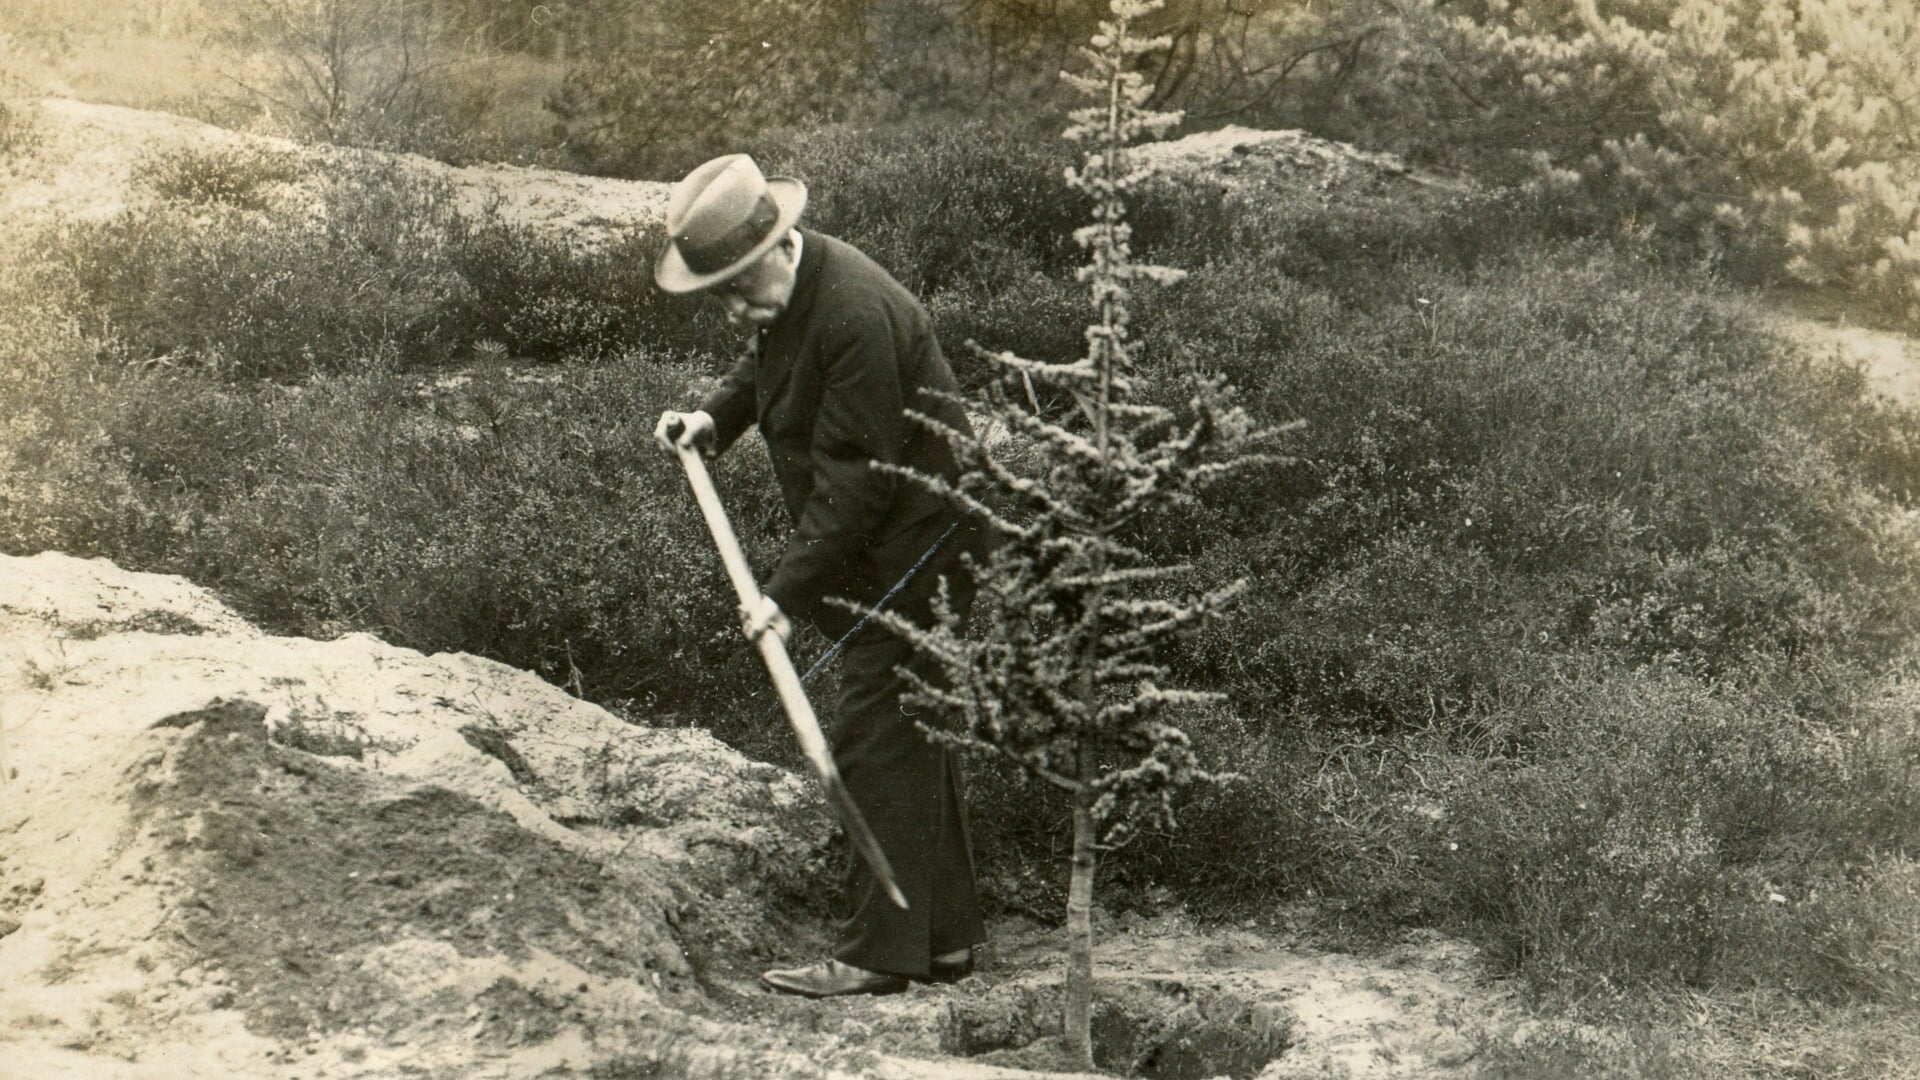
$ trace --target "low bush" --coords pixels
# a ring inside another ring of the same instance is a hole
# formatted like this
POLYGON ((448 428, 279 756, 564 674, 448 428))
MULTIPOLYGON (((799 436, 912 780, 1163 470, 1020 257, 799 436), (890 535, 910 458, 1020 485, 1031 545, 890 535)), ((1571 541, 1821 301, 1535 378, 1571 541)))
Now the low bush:
POLYGON ((10 552, 67 551, 77 555, 119 557, 134 566, 152 557, 159 513, 147 500, 123 457, 114 451, 102 420, 120 404, 89 383, 94 345, 63 302, 75 291, 72 279, 62 268, 35 256, 52 238, 22 233, 0 238, 0 362, 0 539, 10 552))
MULTIPOLYGON (((1412 733, 1342 732, 1277 709, 1232 710, 1197 726, 1196 749, 1231 756, 1247 779, 1188 801, 1175 834, 1146 836, 1109 859, 1111 875, 1138 896, 1169 887, 1198 911, 1239 916, 1264 909, 1274 896, 1317 897, 1325 914, 1359 930, 1437 924, 1480 941, 1495 964, 1522 974, 1535 989, 1581 993, 1598 986, 1770 987, 1824 1002, 1913 1003, 1920 988, 1912 950, 1913 828, 1920 797, 1911 764, 1920 748, 1910 695, 1894 687, 1871 695, 1837 725, 1803 715, 1809 688, 1788 677, 1733 690, 1662 669, 1628 670, 1579 658, 1558 658, 1503 682, 1504 701, 1471 727, 1438 723, 1412 733)), ((1031 859, 1045 851, 1025 830, 1014 833, 1031 859)))
POLYGON ((1859 917, 1913 886, 1909 856, 1916 791, 1908 772, 1920 735, 1895 707, 1866 707, 1840 728, 1796 714, 1794 685, 1763 684, 1736 696, 1669 672, 1647 670, 1550 688, 1531 700, 1529 751, 1513 760, 1493 759, 1441 773, 1434 796, 1444 811, 1408 840, 1433 888, 1509 962, 1547 984, 1601 972, 1617 982, 1663 981, 1740 986, 1763 981, 1828 1000, 1910 998, 1915 987, 1897 938, 1905 917, 1859 917))
POLYGON ((725 353, 733 347, 734 337, 714 310, 699 303, 661 293, 652 282, 652 268, 663 239, 659 227, 648 227, 596 250, 584 251, 564 238, 486 219, 458 221, 448 244, 448 260, 467 287, 455 315, 470 340, 494 339, 507 347, 510 356, 521 360, 550 362, 611 357, 637 347, 670 354, 725 353))
POLYGON ((0 168, 11 168, 13 163, 31 155, 41 143, 42 135, 31 110, 16 104, 0 102, 0 168))
POLYGON ((132 182, 153 191, 159 198, 194 204, 217 203, 257 210, 268 209, 273 187, 294 181, 301 172, 298 154, 261 143, 241 143, 180 146, 147 155, 133 165, 132 182))
POLYGON ((308 388, 274 410, 281 449, 270 455, 259 485, 204 524, 192 558, 198 576, 229 582, 249 611, 272 612, 310 631, 369 626, 398 643, 429 650, 456 648, 492 656, 600 696, 673 703, 726 668, 708 653, 724 642, 725 608, 705 610, 719 594, 689 515, 672 513, 675 480, 651 445, 650 426, 635 419, 683 389, 677 380, 635 361, 621 380, 584 378, 564 387, 487 385, 487 375, 444 389, 376 378, 308 388), (692 611, 708 615, 707 631, 693 632, 692 611))
MULTIPOLYGON (((214 588, 248 616, 278 631, 325 638, 347 630, 371 630, 396 643, 427 650, 467 650, 520 666, 603 701, 630 701, 650 717, 679 712, 726 729, 732 714, 709 703, 758 701, 752 656, 735 641, 730 594, 677 471, 651 444, 652 416, 694 394, 685 374, 638 359, 550 383, 515 381, 503 371, 441 385, 378 371, 271 391, 239 390, 207 374, 139 371, 71 356, 72 368, 9 399, 7 484, 0 492, 0 518, 7 551, 61 550, 187 576, 214 588)), ((762 559, 778 538, 778 508, 762 458, 742 451, 717 466, 743 537, 762 559)))
POLYGON ((1798 362, 1733 301, 1690 297, 1673 281, 1626 271, 1609 255, 1576 252, 1511 256, 1479 268, 1470 284, 1416 261, 1368 286, 1396 296, 1345 301, 1295 280, 1249 289, 1252 269, 1215 267, 1193 277, 1154 334, 1163 355, 1200 357, 1246 387, 1271 420, 1306 418, 1304 467, 1269 489, 1235 491, 1185 523, 1187 532, 1214 530, 1235 542, 1207 547, 1222 573, 1252 571, 1256 585, 1230 635, 1194 651, 1264 700, 1305 700, 1326 717, 1405 723, 1462 707, 1537 650, 1590 649, 1631 664, 1669 662, 1711 677, 1788 658, 1837 655, 1884 664, 1914 632, 1919 568, 1902 516, 1914 458, 1914 414, 1874 400, 1853 372, 1798 362))
POLYGON ((112 353, 124 360, 206 368, 234 378, 297 379, 316 373, 385 368, 404 370, 442 367, 467 360, 480 340, 499 341, 516 358, 540 361, 607 356, 637 346, 678 353, 725 349, 730 339, 716 313, 658 292, 650 275, 661 237, 649 228, 599 249, 581 250, 565 236, 545 235, 458 208, 446 184, 374 158, 338 168, 313 197, 277 188, 289 160, 266 151, 194 151, 155 156, 142 165, 144 181, 167 198, 101 221, 70 224, 59 249, 83 297, 82 311, 112 353))
POLYGON ((1912 722, 1859 705, 1862 688, 1899 664, 1918 627, 1920 564, 1911 527, 1914 412, 1874 398, 1853 371, 1802 362, 1744 309, 1594 249, 1495 256, 1468 270, 1401 258, 1346 296, 1287 275, 1271 288, 1244 288, 1252 273, 1217 266, 1193 277, 1156 332, 1163 354, 1205 358, 1234 375, 1271 419, 1304 417, 1303 467, 1270 488, 1229 492, 1161 542, 1187 544, 1209 576, 1252 575, 1235 619, 1193 642, 1190 669, 1233 694, 1234 709, 1201 737, 1214 759, 1242 762, 1254 782, 1190 805, 1180 834, 1114 861, 1206 903, 1312 889, 1362 918, 1454 924, 1542 986, 1602 976, 1611 982, 1787 986, 1832 998, 1907 994, 1879 898, 1902 887, 1848 869, 1910 858, 1916 785, 1912 722), (1883 957, 1864 968, 1821 961, 1822 951, 1883 957))
POLYGON ((118 354, 129 359, 191 363, 233 375, 286 378, 380 364, 430 365, 443 362, 464 344, 450 315, 467 290, 447 258, 446 235, 455 217, 448 190, 391 166, 344 168, 328 178, 317 214, 290 205, 266 211, 214 202, 205 205, 167 202, 95 223, 76 224, 64 249, 88 307, 118 354))

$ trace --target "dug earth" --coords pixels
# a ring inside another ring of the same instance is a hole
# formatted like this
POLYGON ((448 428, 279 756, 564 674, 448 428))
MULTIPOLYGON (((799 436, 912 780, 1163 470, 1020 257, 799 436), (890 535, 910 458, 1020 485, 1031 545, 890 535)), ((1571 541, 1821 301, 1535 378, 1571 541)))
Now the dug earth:
MULTIPOLYGON (((1061 950, 1054 930, 1012 918, 995 923, 989 961, 968 981, 859 1002, 809 1002, 765 994, 754 977, 769 961, 806 956, 824 931, 819 888, 837 857, 819 800, 803 779, 745 758, 697 730, 634 725, 523 672, 465 654, 422 655, 361 634, 320 641, 265 635, 186 580, 50 553, 0 561, 0 1070, 20 1077, 1034 1076, 1054 1066, 1061 950)), ((1433 1076, 1471 1071, 1476 1047, 1517 1028, 1517 1011, 1462 944, 1424 935, 1368 957, 1319 952, 1271 931, 1196 926, 1177 912, 1101 924, 1095 1033, 1104 1070, 1143 1077, 1433 1076)))

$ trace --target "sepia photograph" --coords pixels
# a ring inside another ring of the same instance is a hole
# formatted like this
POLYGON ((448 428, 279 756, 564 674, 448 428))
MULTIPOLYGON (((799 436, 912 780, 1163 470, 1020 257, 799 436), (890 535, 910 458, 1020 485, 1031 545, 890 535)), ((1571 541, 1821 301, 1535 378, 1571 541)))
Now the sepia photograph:
POLYGON ((1895 0, 0 0, 0 1080, 862 1080, 1920 1080, 1920 4, 1895 0))

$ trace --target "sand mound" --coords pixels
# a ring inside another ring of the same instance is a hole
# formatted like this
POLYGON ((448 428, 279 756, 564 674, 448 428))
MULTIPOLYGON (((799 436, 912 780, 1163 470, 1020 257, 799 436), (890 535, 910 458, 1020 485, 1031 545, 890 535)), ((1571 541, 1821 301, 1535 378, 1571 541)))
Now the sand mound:
POLYGON ((140 163, 183 148, 204 151, 252 147, 292 156, 309 175, 322 175, 351 162, 388 164, 416 178, 445 182, 458 206, 467 213, 568 238, 583 246, 595 246, 663 219, 670 184, 591 177, 557 171, 502 165, 452 166, 416 155, 298 144, 286 140, 238 133, 179 116, 57 98, 20 103, 36 142, 21 174, 0 185, 0 220, 26 221, 56 217, 84 220, 109 218, 152 197, 133 180, 140 163))
POLYGON ((1218 183, 1230 188, 1246 181, 1284 180, 1287 184, 1321 194, 1354 194, 1382 192, 1400 186, 1447 191, 1466 191, 1470 186, 1462 180, 1413 169, 1393 155, 1364 151, 1350 145, 1314 136, 1300 130, 1262 130, 1230 125, 1221 128, 1139 147, 1134 151, 1160 175, 1186 183, 1218 183))
POLYGON ((769 952, 780 924, 768 903, 817 872, 823 823, 796 778, 743 758, 700 732, 632 726, 525 673, 467 655, 426 656, 358 634, 327 643, 262 635, 185 581, 47 553, 30 559, 0 558, 0 646, 6 781, 0 824, 0 966, 10 974, 0 1001, 0 1057, 136 1075, 161 1075, 187 1061, 195 1075, 260 1075, 264 1061, 337 1075, 386 1074, 400 1061, 439 1075, 521 1074, 650 1052, 646 1038, 695 1024, 683 1009, 704 1000, 698 973, 722 954, 769 952))

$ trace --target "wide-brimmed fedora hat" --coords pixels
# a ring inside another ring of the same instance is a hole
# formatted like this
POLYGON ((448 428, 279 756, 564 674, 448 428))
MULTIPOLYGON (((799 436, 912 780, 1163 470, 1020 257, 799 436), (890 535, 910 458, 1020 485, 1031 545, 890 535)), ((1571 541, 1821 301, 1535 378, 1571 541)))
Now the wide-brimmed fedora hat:
POLYGON ((802 181, 784 177, 766 178, 747 154, 733 154, 714 159, 697 167, 672 190, 666 214, 668 240, 655 266, 655 280, 662 289, 671 293, 691 293, 721 283, 741 272, 782 239, 798 219, 806 205, 807 193, 802 181))

